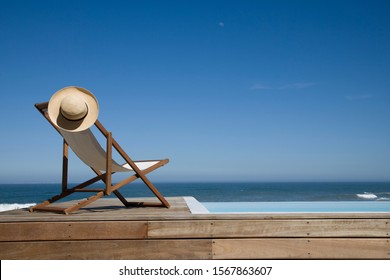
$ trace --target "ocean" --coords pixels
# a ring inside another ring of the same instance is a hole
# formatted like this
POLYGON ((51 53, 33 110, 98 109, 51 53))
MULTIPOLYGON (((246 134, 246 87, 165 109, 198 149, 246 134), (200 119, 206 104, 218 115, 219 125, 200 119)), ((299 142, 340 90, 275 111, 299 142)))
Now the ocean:
MULTIPOLYGON (((346 183, 348 182, 332 183, 258 183, 228 183, 224 182, 218 183, 154 183, 160 192, 166 197, 175 196, 192 196, 201 202, 268 202, 291 201, 390 201, 390 182, 384 182, 378 183, 372 182, 346 183)), ((0 184, 0 211, 5 211, 19 208, 28 207, 47 199, 58 193, 61 189, 61 184, 0 184)), ((120 189, 121 193, 126 197, 152 197, 153 195, 146 186, 141 183, 132 183, 120 189)), ((85 197, 89 193, 77 193, 68 197, 63 200, 79 199, 85 197)), ((93 187, 99 187, 96 183, 93 187)))

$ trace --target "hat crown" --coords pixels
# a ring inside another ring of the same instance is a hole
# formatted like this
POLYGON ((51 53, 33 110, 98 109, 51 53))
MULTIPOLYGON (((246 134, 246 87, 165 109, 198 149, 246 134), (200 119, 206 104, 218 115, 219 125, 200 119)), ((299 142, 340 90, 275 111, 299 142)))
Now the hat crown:
POLYGON ((70 120, 79 120, 85 117, 88 111, 88 108, 86 103, 84 99, 81 95, 77 94, 69 94, 68 96, 64 97, 60 104, 61 114, 66 118, 70 120))

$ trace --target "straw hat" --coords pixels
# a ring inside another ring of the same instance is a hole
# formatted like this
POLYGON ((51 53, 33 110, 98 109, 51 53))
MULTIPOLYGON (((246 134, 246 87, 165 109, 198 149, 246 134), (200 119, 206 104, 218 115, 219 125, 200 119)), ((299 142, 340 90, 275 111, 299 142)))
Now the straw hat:
POLYGON ((82 131, 87 129, 94 124, 97 119, 99 109, 97 100, 93 94, 87 90, 81 87, 69 86, 71 87, 66 87, 56 92, 51 98, 48 105, 48 115, 53 124, 62 129, 73 132, 82 131))

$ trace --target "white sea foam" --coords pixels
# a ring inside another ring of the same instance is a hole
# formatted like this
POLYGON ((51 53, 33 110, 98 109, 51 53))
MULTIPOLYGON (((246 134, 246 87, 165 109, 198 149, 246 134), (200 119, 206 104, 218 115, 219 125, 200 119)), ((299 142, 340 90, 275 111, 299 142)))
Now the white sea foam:
POLYGON ((19 209, 26 208, 36 205, 35 203, 20 204, 14 203, 12 204, 0 204, 0 212, 8 211, 13 210, 19 209))
POLYGON ((376 199, 378 198, 377 195, 376 195, 372 193, 365 192, 364 194, 357 194, 358 197, 364 199, 376 199))

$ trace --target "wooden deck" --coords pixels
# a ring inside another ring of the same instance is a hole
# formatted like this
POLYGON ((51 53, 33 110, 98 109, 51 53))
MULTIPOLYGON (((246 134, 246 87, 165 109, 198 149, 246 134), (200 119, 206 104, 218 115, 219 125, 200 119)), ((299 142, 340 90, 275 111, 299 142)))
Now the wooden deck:
POLYGON ((70 215, 65 215, 43 212, 30 213, 26 210, 17 210, 0 213, 0 260, 11 259, 390 259, 390 214, 339 214, 192 214, 183 197, 167 198, 172 208, 124 208, 117 199, 102 199, 70 215))

